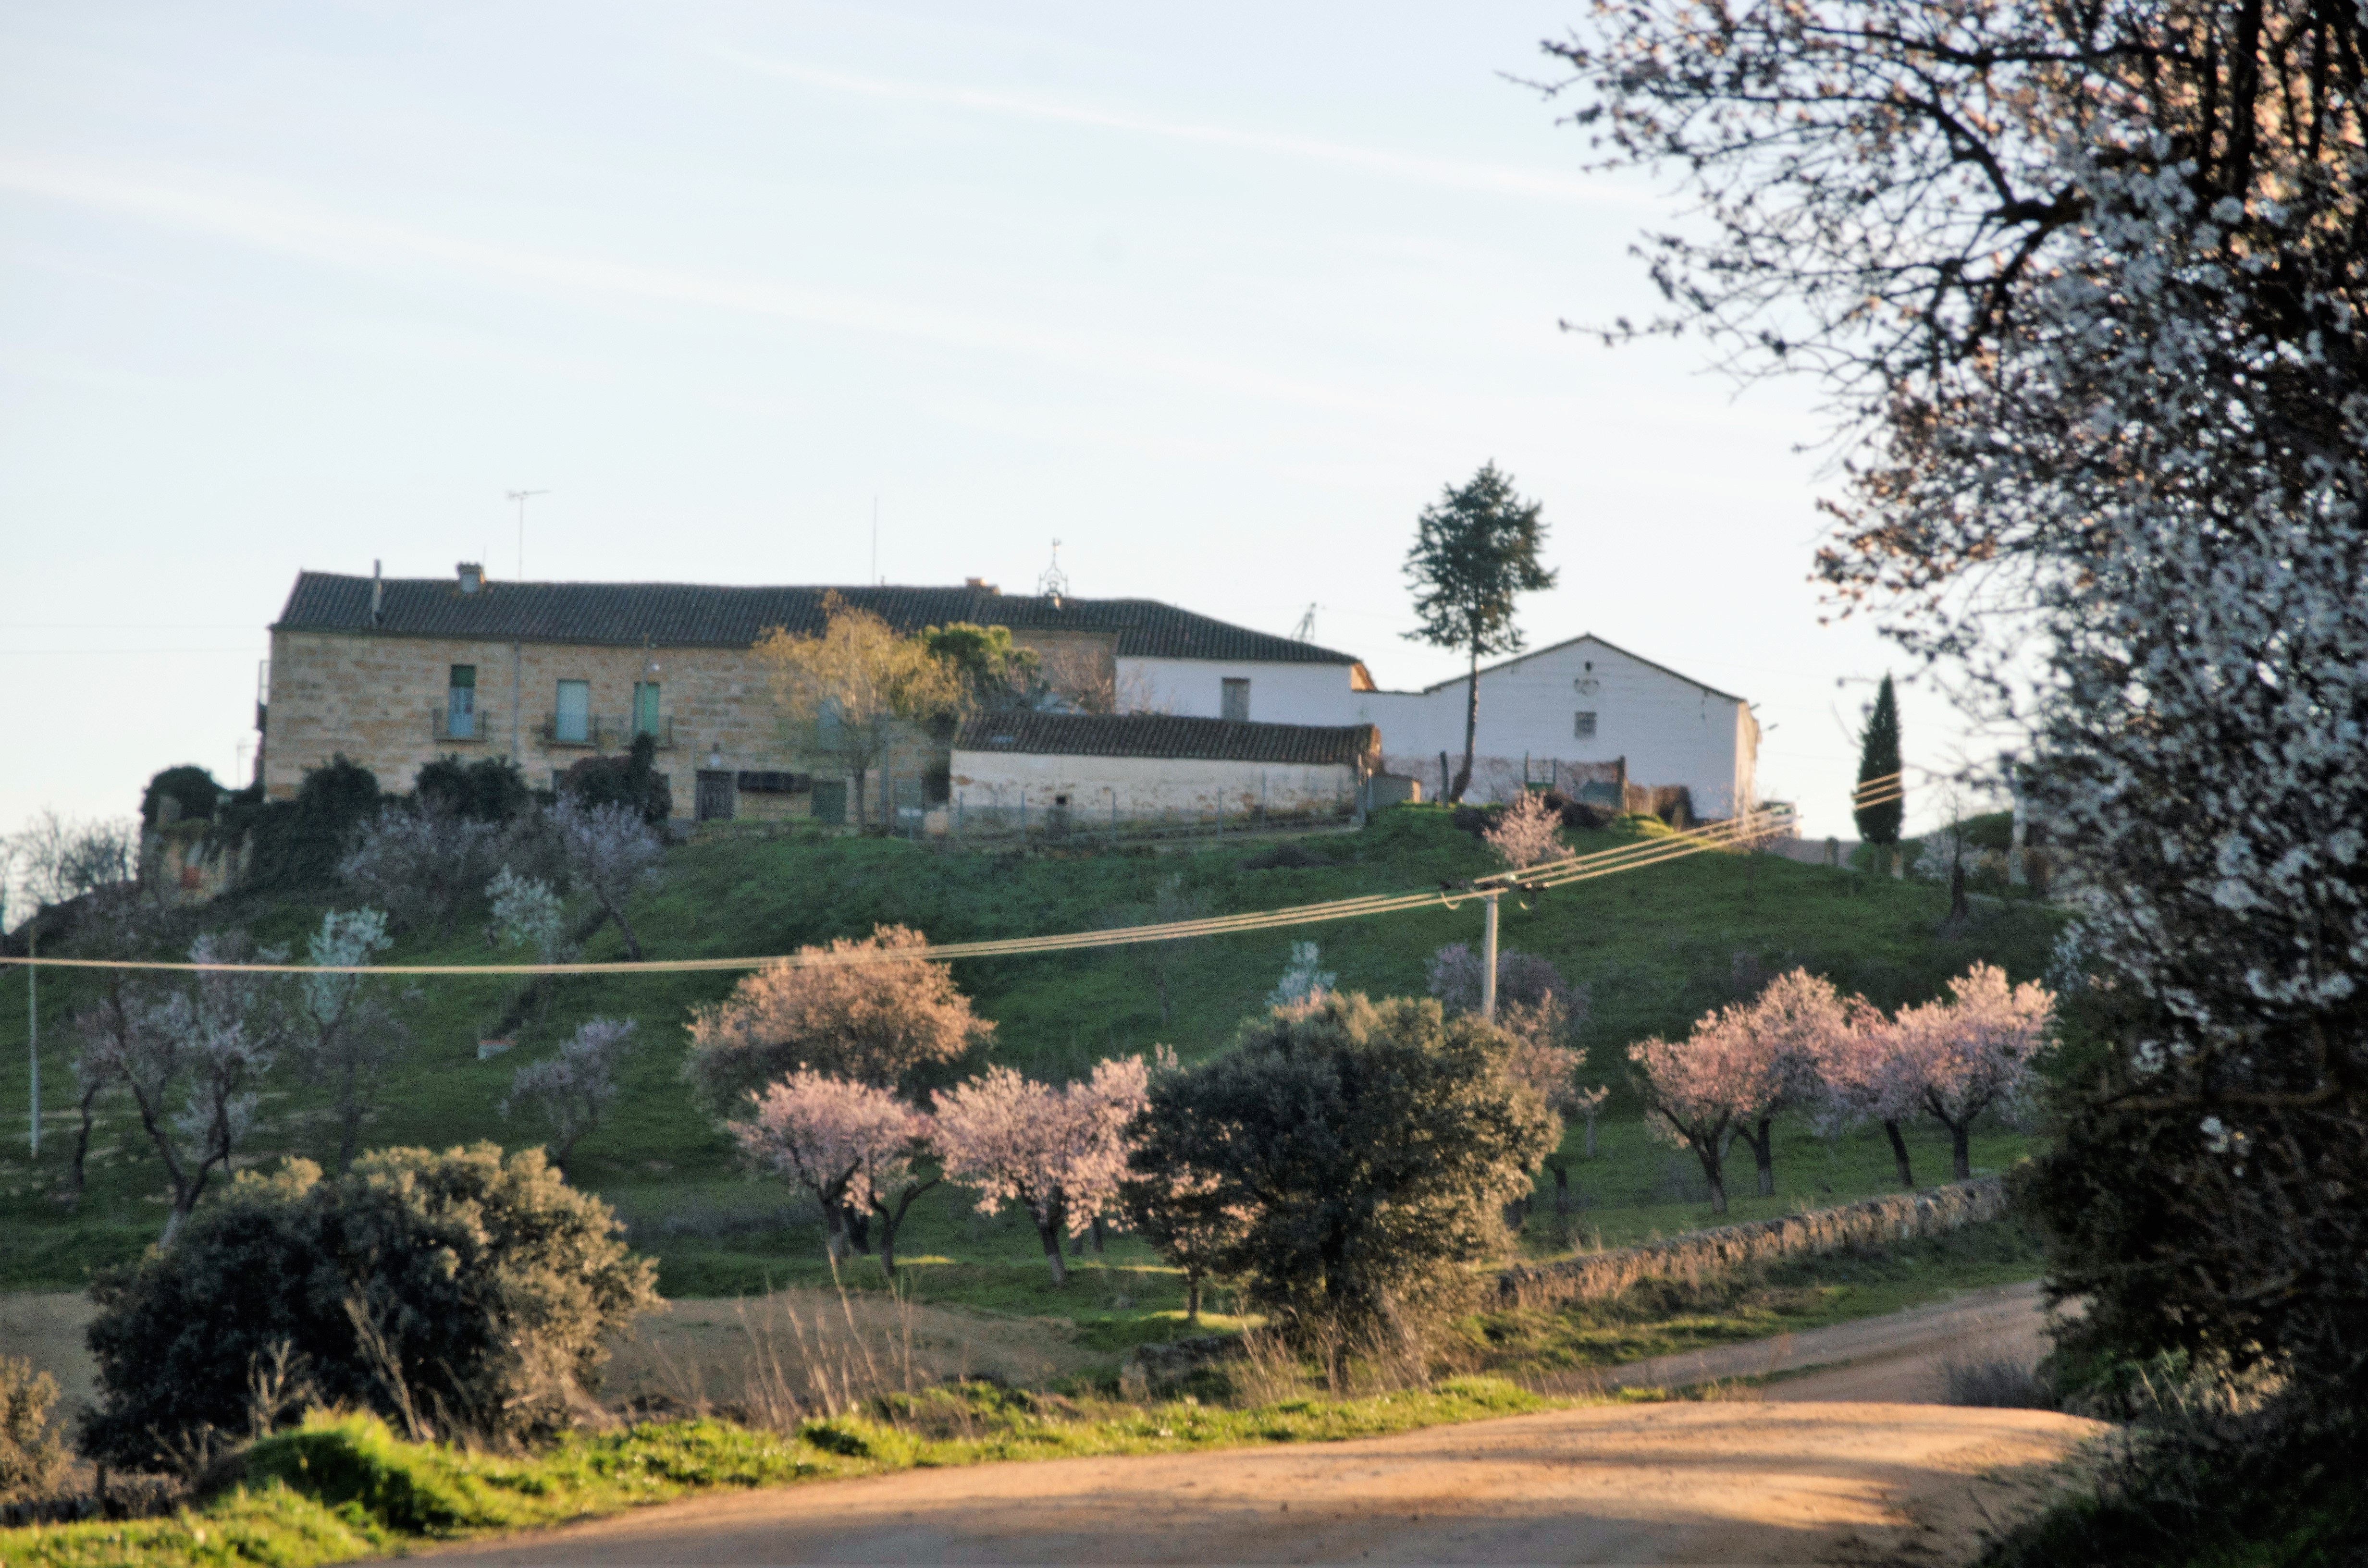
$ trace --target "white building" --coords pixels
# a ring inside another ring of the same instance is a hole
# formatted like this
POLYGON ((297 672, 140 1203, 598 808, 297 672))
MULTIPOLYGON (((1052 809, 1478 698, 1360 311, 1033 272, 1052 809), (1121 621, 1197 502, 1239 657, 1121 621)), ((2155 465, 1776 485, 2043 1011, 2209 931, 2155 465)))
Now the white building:
MULTIPOLYGON (((1695 817, 1721 819, 1756 802, 1755 772, 1759 728, 1748 703, 1588 634, 1481 668, 1474 768, 1468 798, 1501 801, 1519 790, 1523 778, 1554 780, 1575 795, 1578 781, 1610 777, 1617 764, 1630 785, 1685 787, 1695 817)), ((1462 764, 1467 683, 1460 676, 1415 691, 1358 690, 1346 712, 1380 727, 1386 771, 1420 778, 1428 790, 1440 788, 1442 751, 1450 772, 1462 764)))
POLYGON ((966 818, 1013 817, 1024 807, 1034 821, 1179 819, 1260 815, 1278 818, 1343 813, 1355 808, 1360 787, 1379 761, 1381 738, 1370 724, 1302 725, 1145 713, 1100 715, 1024 712, 985 713, 964 722, 952 744, 949 780, 966 818))

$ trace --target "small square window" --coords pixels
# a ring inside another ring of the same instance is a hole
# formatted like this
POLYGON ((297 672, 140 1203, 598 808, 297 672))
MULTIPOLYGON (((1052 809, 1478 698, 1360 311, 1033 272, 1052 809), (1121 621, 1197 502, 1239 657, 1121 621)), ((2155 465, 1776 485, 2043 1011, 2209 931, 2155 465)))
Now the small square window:
POLYGON ((1590 739, 1596 737, 1598 726, 1598 714, 1594 711, 1581 711, 1575 712, 1574 737, 1580 739, 1590 739))

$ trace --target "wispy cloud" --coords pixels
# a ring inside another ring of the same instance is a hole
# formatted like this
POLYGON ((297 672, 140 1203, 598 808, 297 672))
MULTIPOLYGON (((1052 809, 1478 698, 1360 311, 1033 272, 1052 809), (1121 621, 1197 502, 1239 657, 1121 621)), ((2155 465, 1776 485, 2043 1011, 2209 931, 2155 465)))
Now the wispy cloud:
POLYGON ((772 278, 643 264, 599 255, 491 243, 323 208, 279 193, 258 195, 176 172, 166 176, 133 174, 97 165, 0 151, 0 191, 201 233, 257 249, 355 270, 424 267, 541 297, 686 306, 745 317, 1024 356, 1245 397, 1367 414, 1394 410, 1399 403, 1376 387, 1350 389, 1157 346, 917 308, 909 301, 812 289, 772 278))
POLYGON ((1615 185, 1554 171, 1444 158, 1278 132, 1167 119, 1027 96, 848 74, 736 51, 717 51, 718 58, 761 74, 838 92, 1049 122, 1076 125, 1177 142, 1324 164, 1383 177, 1475 191, 1632 205, 1645 199, 1615 185))

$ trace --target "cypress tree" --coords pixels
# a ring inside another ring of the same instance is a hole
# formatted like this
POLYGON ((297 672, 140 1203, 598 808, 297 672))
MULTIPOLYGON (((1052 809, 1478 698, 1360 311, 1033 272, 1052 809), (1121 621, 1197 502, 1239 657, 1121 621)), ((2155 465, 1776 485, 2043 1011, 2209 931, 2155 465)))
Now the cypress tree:
POLYGON ((1880 684, 1875 700, 1861 734, 1861 755, 1857 774, 1861 793, 1871 780, 1891 779, 1893 788, 1878 791, 1895 797, 1879 804, 1855 806, 1853 816, 1861 839, 1870 844, 1886 847, 1897 845, 1904 816, 1904 801, 1897 790, 1902 769, 1899 719, 1893 679, 1886 672, 1880 684))

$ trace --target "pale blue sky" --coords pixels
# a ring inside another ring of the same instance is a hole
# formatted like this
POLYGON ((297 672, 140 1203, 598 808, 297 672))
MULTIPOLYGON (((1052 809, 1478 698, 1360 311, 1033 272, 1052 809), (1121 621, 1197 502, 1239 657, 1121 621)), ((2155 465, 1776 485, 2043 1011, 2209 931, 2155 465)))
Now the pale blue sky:
MULTIPOLYGON (((0 653, 18 699, 0 771, 0 831, 40 808, 120 815, 154 767, 197 760, 229 779, 246 743, 263 636, 299 567, 427 575, 480 557, 497 578, 519 565, 507 489, 548 488, 528 516, 528 576, 763 583, 865 580, 876 496, 882 578, 1032 585, 1057 535, 1076 593, 1150 596, 1281 631, 1315 602, 1317 640, 1360 654, 1388 687, 1439 679, 1456 661, 1412 642, 1400 564, 1420 506, 1492 457, 1545 505, 1563 585, 1526 608, 1533 646, 1590 631, 1760 705, 1763 793, 1801 801, 1810 832, 1844 834, 1855 715, 1887 652, 1862 626, 1823 627, 1808 574, 1819 484, 1807 388, 1736 392, 1690 343, 1609 352, 1555 326, 1651 309, 1630 240, 1672 208, 1651 184, 1588 174, 1582 138, 1507 75, 1543 72, 1536 44, 1586 5, 1120 7, 1079 5, 0 4, 0 653)), ((1955 724, 1923 696, 1908 702, 1910 758, 1950 762, 1955 724)))

